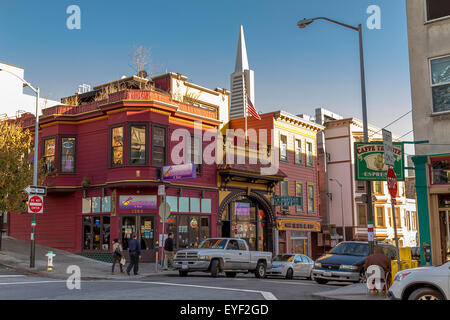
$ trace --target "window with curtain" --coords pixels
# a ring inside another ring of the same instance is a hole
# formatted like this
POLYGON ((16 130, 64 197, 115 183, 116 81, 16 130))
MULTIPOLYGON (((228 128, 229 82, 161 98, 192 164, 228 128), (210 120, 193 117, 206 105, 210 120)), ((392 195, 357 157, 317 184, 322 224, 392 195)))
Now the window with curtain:
POLYGON ((314 185, 308 185, 308 206, 308 213, 310 214, 315 213, 315 194, 314 185))
POLYGON ((75 171, 75 156, 76 138, 74 137, 65 137, 61 139, 61 172, 66 173, 74 173, 75 171))
POLYGON ((307 148, 307 166, 313 167, 313 147, 312 143, 307 142, 309 143, 306 144, 307 148))
POLYGON ((304 211, 303 202, 304 204, 303 197, 303 184, 301 183, 296 183, 296 196, 301 198, 301 205, 297 206, 296 207, 296 211, 299 213, 303 213, 304 211))
POLYGON ((301 140, 297 139, 295 139, 295 163, 299 165, 302 165, 303 161, 302 156, 301 144, 301 140))
POLYGON ((152 166, 161 167, 166 164, 166 128, 154 125, 152 128, 152 166))
POLYGON ((280 160, 283 161, 288 161, 287 148, 287 136, 283 135, 281 135, 280 138, 280 160))
POLYGON ((44 168, 45 172, 49 173, 53 173, 55 170, 55 150, 56 152, 55 138, 51 138, 49 139, 45 139, 44 142, 44 152, 43 156, 44 162, 44 168))
POLYGON ((384 211, 384 207, 376 207, 376 226, 379 227, 385 227, 385 220, 384 211))
POLYGON ((123 155, 123 147, 124 149, 123 141, 124 137, 123 136, 123 127, 116 127, 111 129, 111 152, 112 166, 119 166, 124 164, 123 155))
POLYGON ((432 95, 433 101, 433 112, 437 112, 450 111, 450 56, 430 60, 431 70, 432 95))
POLYGON ((147 161, 146 160, 146 146, 147 130, 145 125, 132 125, 130 128, 130 163, 128 164, 135 165, 145 165, 147 161))
POLYGON ((367 224, 366 206, 362 204, 358 204, 357 206, 358 212, 358 225, 361 226, 366 226, 367 224))

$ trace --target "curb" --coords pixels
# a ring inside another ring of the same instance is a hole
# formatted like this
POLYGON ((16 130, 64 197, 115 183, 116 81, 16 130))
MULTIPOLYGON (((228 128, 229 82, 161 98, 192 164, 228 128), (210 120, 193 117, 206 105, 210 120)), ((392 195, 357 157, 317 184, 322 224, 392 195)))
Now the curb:
MULTIPOLYGON (((49 278, 62 280, 66 280, 69 275, 65 276, 39 271, 33 270, 26 268, 18 266, 14 266, 10 265, 0 262, 0 266, 4 267, 23 273, 49 278)), ((136 279, 142 279, 142 278, 159 276, 168 275, 178 275, 173 272, 161 272, 163 273, 158 273, 142 274, 137 277, 135 276, 128 276, 136 279)), ((92 276, 88 276, 84 277, 82 275, 81 280, 89 281, 96 280, 121 280, 124 278, 114 278, 105 276, 105 277, 92 276)))

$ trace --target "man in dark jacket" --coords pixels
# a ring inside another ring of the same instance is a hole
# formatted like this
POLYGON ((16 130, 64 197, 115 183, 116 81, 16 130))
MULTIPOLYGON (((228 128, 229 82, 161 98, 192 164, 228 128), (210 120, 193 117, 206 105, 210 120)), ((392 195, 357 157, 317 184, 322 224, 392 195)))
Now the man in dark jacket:
POLYGON ((130 258, 130 263, 128 267, 127 268, 127 274, 130 275, 130 272, 133 267, 133 269, 134 275, 138 275, 138 269, 139 259, 141 259, 141 247, 136 234, 132 234, 132 240, 128 242, 128 247, 130 258))
POLYGON ((381 246, 376 246, 374 249, 374 254, 368 256, 365 261, 364 268, 365 273, 370 265, 376 265, 383 269, 384 273, 386 277, 386 289, 388 289, 390 285, 391 281, 391 259, 383 253, 382 248, 381 246))
POLYGON ((165 240, 164 249, 164 263, 163 270, 167 270, 168 268, 168 261, 170 260, 171 267, 173 267, 173 248, 174 244, 173 237, 173 233, 169 233, 168 236, 169 237, 165 240))

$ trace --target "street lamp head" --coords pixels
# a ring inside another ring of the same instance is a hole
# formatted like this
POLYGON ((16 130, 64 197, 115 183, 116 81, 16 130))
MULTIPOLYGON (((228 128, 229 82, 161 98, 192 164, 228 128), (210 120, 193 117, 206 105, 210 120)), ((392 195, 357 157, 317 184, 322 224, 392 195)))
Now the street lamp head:
POLYGON ((315 20, 312 19, 302 19, 304 20, 300 20, 297 24, 298 27, 302 29, 303 28, 304 28, 310 24, 315 20))

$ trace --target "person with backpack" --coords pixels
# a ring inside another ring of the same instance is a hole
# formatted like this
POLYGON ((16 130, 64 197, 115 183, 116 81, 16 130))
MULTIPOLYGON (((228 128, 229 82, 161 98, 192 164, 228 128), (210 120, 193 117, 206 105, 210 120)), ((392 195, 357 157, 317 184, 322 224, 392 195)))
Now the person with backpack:
POLYGON ((123 268, 121 262, 121 260, 123 256, 123 250, 122 246, 117 238, 116 238, 112 241, 114 241, 112 249, 113 251, 113 257, 112 274, 114 274, 114 271, 116 262, 118 262, 118 263, 120 267, 120 272, 123 273, 124 273, 123 268))

